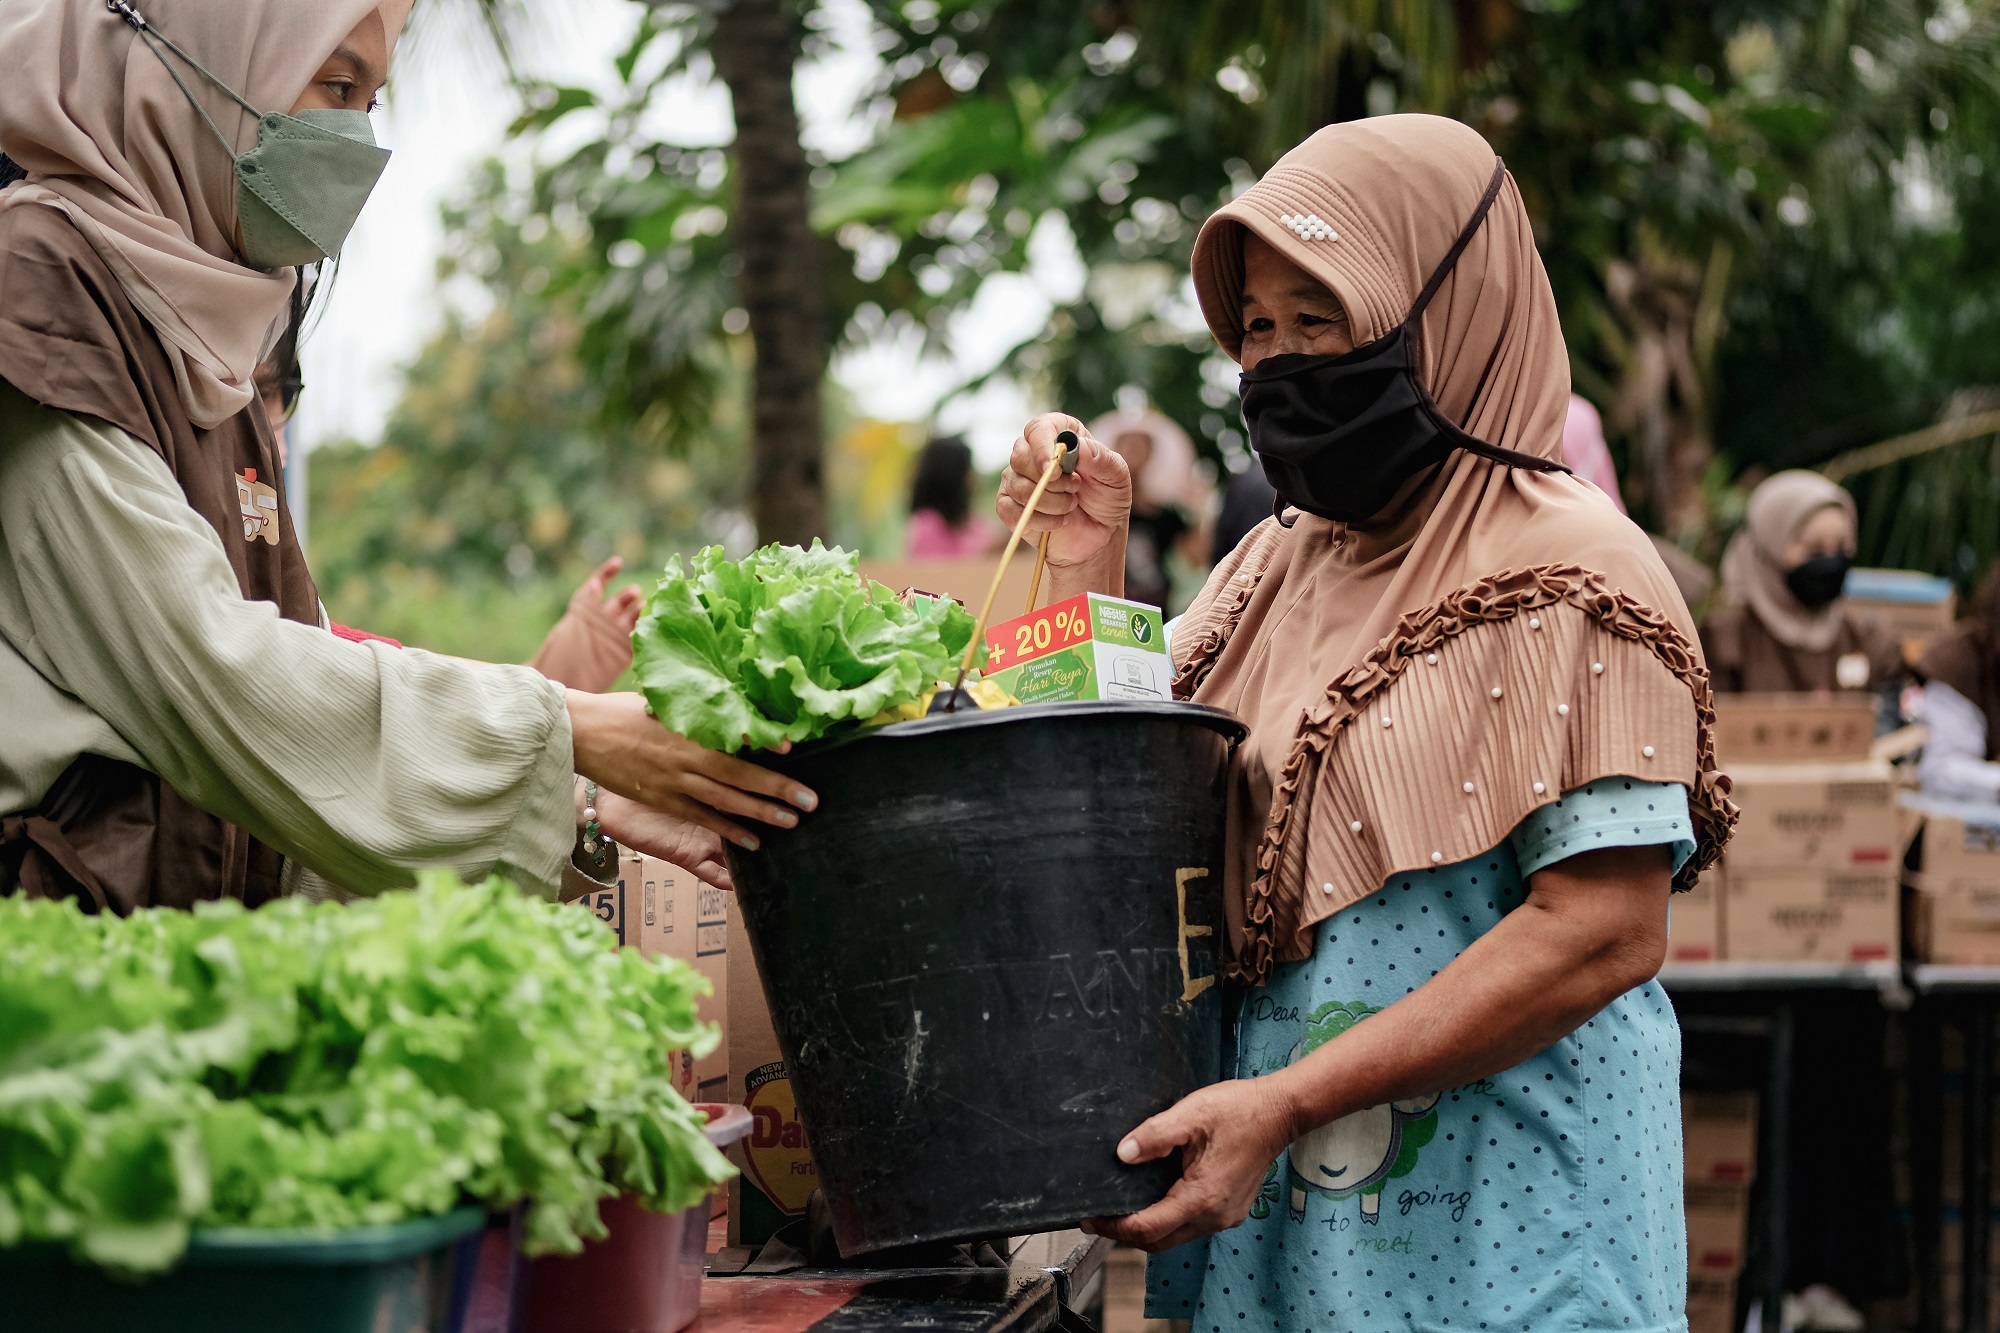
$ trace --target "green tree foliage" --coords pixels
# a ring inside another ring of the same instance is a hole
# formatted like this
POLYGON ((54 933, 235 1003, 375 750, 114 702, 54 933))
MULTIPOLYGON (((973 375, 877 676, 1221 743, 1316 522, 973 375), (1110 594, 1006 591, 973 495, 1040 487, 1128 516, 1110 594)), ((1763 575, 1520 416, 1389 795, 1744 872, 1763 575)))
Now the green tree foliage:
POLYGON ((323 596, 335 618, 430 646, 494 660, 521 660, 531 653, 573 588, 601 558, 619 553, 635 574, 658 569, 670 553, 728 535, 742 484, 737 352, 726 337, 711 336, 727 286, 716 256, 694 254, 707 235, 663 242, 657 264, 633 264, 565 194, 569 179, 587 177, 597 212, 638 211, 631 199, 647 190, 703 197, 699 162, 639 175, 569 162, 538 174, 524 193, 498 164, 488 164, 465 203, 448 211, 443 279, 474 279, 494 301, 483 317, 452 313, 407 372, 405 390, 378 446, 323 449, 312 455, 312 553, 323 596))
POLYGON ((1193 227, 1214 203, 1324 122, 1400 109, 1455 114, 1488 134, 1520 180, 1558 296, 1578 387, 1605 406, 1625 463, 1630 498, 1656 523, 1711 545, 1717 441, 1723 473, 1814 462, 1935 413, 1956 387, 2000 378, 2000 340, 1963 338, 1993 320, 1993 248, 1968 245, 1989 205, 2000 25, 1991 7, 1884 0, 1778 4, 1346 3, 1180 5, 1141 0, 1085 8, 1016 0, 935 4, 875 5, 894 42, 885 57, 901 117, 822 197, 823 221, 855 252, 858 277, 889 262, 874 291, 951 301, 992 267, 1017 264, 1020 247, 966 206, 983 204, 990 220, 1061 208, 1094 275, 1086 294, 1013 361, 1076 411, 1100 408, 1119 383, 1136 382, 1209 440, 1234 445, 1226 368, 1209 367, 1206 413, 1186 401, 1203 380, 1158 326, 1178 294, 1161 277, 1182 272, 1193 227), (1156 302, 1135 320, 1119 299, 1151 263, 1156 302), (1065 167, 1102 143, 1089 187, 1066 186, 1065 167), (1124 128, 1157 124, 1167 132, 1114 137, 1124 128))
MULTIPOLYGON (((1219 462, 1248 462, 1235 407, 1234 367, 1216 354, 1196 312, 1185 269, 1199 222, 1294 143, 1325 123, 1394 109, 1457 115, 1489 135, 1526 197, 1558 299, 1577 386, 1603 407, 1636 512, 1714 556, 1740 506, 1742 488, 1769 469, 1821 463, 1842 450, 1934 419, 1958 391, 2000 383, 2000 14, 1993 0, 871 0, 883 127, 862 151, 814 171, 814 223, 825 245, 831 339, 866 337, 903 321, 936 342, 989 276, 1029 268, 1038 246, 1074 244, 1089 276, 998 369, 1027 380, 1044 400, 1090 415, 1135 384, 1185 425, 1219 462)), ((466 270, 494 291, 516 337, 569 338, 576 382, 545 400, 550 413, 620 453, 606 474, 623 500, 647 494, 633 483, 660 461, 743 438, 740 424, 712 427, 742 399, 732 342, 742 327, 730 246, 732 161, 727 147, 667 144, 646 117, 670 79, 707 76, 712 17, 698 6, 650 6, 603 102, 584 91, 542 87, 515 130, 538 155, 572 114, 594 117, 599 132, 534 172, 523 203, 498 186, 454 223, 466 270), (468 266, 474 251, 505 257, 483 229, 547 229, 571 247, 553 260, 468 266)), ((1862 475, 1864 557, 1965 578, 1996 554, 1989 515, 1996 493, 1989 439, 1862 475)), ((478 561, 515 550, 537 508, 525 502, 466 552, 478 561)), ((557 376, 556 357, 531 352, 526 380, 502 371, 468 381, 468 395, 557 376)), ((443 373, 448 333, 412 378, 412 408, 443 373)), ((802 5, 809 55, 823 16, 802 5)))

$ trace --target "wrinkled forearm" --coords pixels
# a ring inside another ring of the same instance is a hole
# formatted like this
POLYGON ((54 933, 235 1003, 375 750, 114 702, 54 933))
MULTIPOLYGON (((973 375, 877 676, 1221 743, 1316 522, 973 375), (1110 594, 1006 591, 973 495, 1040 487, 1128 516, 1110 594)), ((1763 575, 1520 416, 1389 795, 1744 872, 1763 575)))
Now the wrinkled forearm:
POLYGON ((1125 591, 1125 563, 1128 529, 1122 525, 1101 550, 1091 558, 1073 565, 1050 565, 1037 605, 1046 606, 1086 593, 1094 593, 1123 598, 1125 591))
POLYGON ((1574 858, 1532 876, 1530 898, 1417 990, 1286 1068, 1266 1076, 1286 1107, 1294 1137, 1368 1107, 1424 1096, 1498 1074, 1545 1050, 1575 1030, 1621 994, 1655 975, 1663 958, 1669 876, 1664 848, 1634 848, 1574 858), (1597 858, 1605 874, 1597 884, 1586 863, 1597 858))

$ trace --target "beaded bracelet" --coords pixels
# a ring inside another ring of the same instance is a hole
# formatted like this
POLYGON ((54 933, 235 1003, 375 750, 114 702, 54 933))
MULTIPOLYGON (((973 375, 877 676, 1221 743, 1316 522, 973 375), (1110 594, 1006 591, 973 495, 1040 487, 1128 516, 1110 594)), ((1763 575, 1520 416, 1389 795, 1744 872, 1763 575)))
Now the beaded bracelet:
POLYGON ((583 852, 593 855, 597 852, 602 833, 597 807, 598 787, 594 781, 584 779, 584 807, 583 852))

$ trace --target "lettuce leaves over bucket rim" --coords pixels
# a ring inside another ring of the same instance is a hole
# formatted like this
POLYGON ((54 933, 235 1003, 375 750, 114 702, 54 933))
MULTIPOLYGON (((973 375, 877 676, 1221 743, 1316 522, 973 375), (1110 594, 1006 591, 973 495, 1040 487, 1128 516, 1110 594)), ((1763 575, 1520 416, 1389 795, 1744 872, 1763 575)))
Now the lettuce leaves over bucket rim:
POLYGON ((916 595, 906 607, 887 586, 862 577, 857 555, 814 541, 810 549, 772 544, 732 562, 718 545, 705 548, 684 564, 673 556, 633 635, 635 677, 661 723, 706 747, 726 752, 815 739, 845 722, 859 722, 912 701, 953 675, 974 629, 973 617, 954 600, 916 595))
POLYGON ((692 1207, 734 1172, 704 1135, 702 1117, 674 1090, 675 1051, 709 1052, 719 1034, 696 1019, 695 998, 710 986, 686 964, 619 948, 594 914, 528 897, 498 878, 468 887, 447 872, 428 872, 417 889, 345 905, 285 899, 250 912, 234 901, 93 917, 66 901, 0 899, 0 1245, 60 1243, 79 1259, 135 1275, 171 1267, 196 1227, 344 1228, 441 1214, 468 1201, 495 1212, 525 1204, 525 1249, 570 1252, 605 1233, 597 1203, 622 1192, 661 1212, 692 1207))

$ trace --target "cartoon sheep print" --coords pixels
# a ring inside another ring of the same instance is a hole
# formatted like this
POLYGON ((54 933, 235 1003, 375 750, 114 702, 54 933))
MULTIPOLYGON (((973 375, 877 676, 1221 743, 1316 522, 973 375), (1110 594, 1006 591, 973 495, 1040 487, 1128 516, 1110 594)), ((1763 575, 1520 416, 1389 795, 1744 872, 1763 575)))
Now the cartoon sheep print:
MULTIPOLYGON (((1287 1153, 1284 1173, 1289 1185, 1289 1213, 1294 1222, 1304 1220, 1308 1190, 1336 1201, 1359 1195, 1362 1222, 1378 1225, 1382 1188, 1386 1181, 1408 1175, 1416 1166, 1421 1149, 1436 1135, 1440 1094, 1433 1094, 1369 1108, 1308 1132, 1292 1144, 1287 1153)), ((1379 1009, 1354 1002, 1327 1002, 1313 1011, 1301 1042, 1291 1051, 1287 1063, 1294 1063, 1379 1009)), ((1260 1199, 1259 1206, 1258 1216, 1268 1215, 1268 1203, 1260 1199)), ((1269 1184, 1277 1184, 1275 1167, 1269 1184)))

